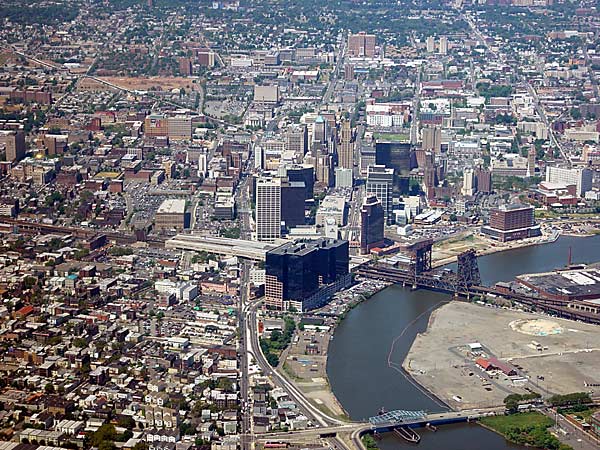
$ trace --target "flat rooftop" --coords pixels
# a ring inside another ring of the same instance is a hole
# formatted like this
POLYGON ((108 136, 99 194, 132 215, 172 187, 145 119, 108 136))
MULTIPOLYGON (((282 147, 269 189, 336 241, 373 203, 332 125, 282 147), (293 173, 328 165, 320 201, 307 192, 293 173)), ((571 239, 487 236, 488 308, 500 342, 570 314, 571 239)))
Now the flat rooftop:
POLYGON ((183 199, 168 199, 163 201, 157 210, 157 214, 185 214, 186 201, 183 199))
POLYGON ((267 251, 276 247, 275 245, 261 242, 247 240, 208 236, 179 234, 174 237, 166 241, 165 246, 168 248, 173 248, 181 250, 206 251, 206 252, 228 256, 236 256, 261 261, 265 260, 267 251))
POLYGON ((600 298, 600 269, 588 268, 590 269, 584 269, 557 271, 548 273, 533 274, 529 274, 518 276, 517 280, 540 292, 558 296, 566 296, 574 298, 585 298, 587 299, 600 298))

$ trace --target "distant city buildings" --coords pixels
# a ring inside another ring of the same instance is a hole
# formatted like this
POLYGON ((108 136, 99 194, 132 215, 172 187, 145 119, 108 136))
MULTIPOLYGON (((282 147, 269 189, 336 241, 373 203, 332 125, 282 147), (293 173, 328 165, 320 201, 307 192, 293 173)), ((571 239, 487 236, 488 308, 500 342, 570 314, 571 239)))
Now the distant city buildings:
POLYGON ((356 34, 349 34, 348 39, 348 44, 347 48, 348 56, 353 57, 359 57, 372 58, 375 56, 376 40, 376 36, 372 34, 368 34, 364 32, 360 32, 356 34))

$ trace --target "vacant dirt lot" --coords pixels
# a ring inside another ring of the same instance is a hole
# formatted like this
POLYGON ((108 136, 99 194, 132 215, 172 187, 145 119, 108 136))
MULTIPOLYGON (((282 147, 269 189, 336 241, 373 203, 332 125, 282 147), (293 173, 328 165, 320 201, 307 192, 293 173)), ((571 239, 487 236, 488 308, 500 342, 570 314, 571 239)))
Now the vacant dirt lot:
POLYGON ((186 89, 191 89, 194 85, 192 79, 181 77, 118 77, 97 77, 99 78, 112 83, 126 89, 139 90, 169 90, 182 87, 186 89))
POLYGON ((544 396, 594 390, 599 393, 600 387, 587 387, 585 383, 600 384, 600 327, 556 318, 455 301, 444 306, 432 313, 428 330, 416 338, 403 364, 404 368, 422 385, 456 409, 467 409, 501 405, 508 393, 523 393, 530 389, 544 396), (474 363, 478 357, 488 358, 495 357, 513 367, 518 375, 510 377, 499 371, 484 371, 474 363), (475 343, 481 344, 481 350, 474 351, 468 345, 475 343))

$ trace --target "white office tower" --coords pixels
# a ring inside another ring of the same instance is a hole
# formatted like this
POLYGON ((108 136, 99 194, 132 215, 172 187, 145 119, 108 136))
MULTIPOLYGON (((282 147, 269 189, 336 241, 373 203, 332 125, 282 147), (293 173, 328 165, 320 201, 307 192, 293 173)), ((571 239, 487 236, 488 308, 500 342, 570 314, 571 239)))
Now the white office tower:
POLYGON ((440 54, 445 55, 448 53, 448 41, 447 37, 443 36, 442 36, 439 41, 439 52, 440 54))
POLYGON ((567 168, 552 167, 548 166, 546 173, 546 182, 555 183, 559 183, 576 185, 577 195, 580 197, 584 197, 586 192, 590 191, 592 188, 593 172, 590 168, 575 168, 571 169, 567 168))
POLYGON ((281 237, 281 178, 262 177, 257 180, 256 187, 256 204, 255 208, 256 228, 256 236, 258 241, 272 242, 281 237))
POLYGON ((474 186, 474 172, 472 168, 465 168, 463 174, 463 184, 461 193, 465 196, 470 196, 474 195, 475 191, 474 186))
POLYGON ((335 173, 335 188, 352 188, 353 184, 353 170, 345 168, 336 168, 335 173))
POLYGON ((264 169, 264 151, 262 147, 263 146, 257 146, 255 147, 254 156, 254 163, 255 161, 254 167, 257 169, 264 169))
POLYGON ((206 177, 206 175, 208 171, 208 156, 206 153, 202 153, 199 155, 198 164, 198 177, 202 177, 202 178, 206 177))

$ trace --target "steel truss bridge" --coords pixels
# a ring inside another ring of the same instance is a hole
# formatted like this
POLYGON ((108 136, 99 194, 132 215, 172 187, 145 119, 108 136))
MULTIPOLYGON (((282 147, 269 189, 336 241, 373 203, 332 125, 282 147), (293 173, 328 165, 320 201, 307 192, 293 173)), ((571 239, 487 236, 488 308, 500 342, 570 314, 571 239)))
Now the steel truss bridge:
POLYGON ((570 307, 583 303, 575 300, 569 301, 554 299, 498 289, 494 287, 488 287, 481 284, 476 252, 472 249, 459 254, 457 258, 457 270, 453 271, 449 269, 431 269, 431 254, 432 240, 423 240, 406 248, 411 258, 410 264, 400 267, 371 261, 358 266, 354 270, 354 274, 367 278, 382 280, 410 286, 414 289, 421 288, 449 293, 457 297, 467 297, 492 295, 522 304, 536 311, 541 311, 564 318, 596 324, 600 324, 600 314, 570 307))

